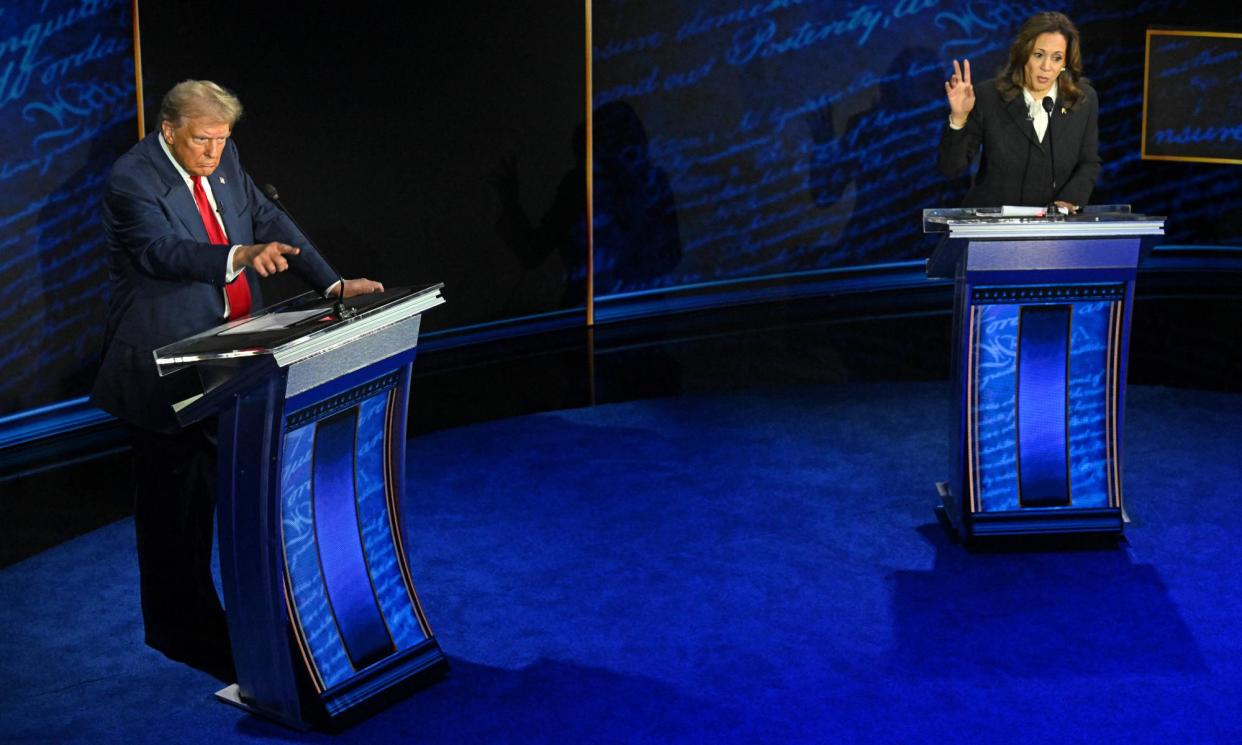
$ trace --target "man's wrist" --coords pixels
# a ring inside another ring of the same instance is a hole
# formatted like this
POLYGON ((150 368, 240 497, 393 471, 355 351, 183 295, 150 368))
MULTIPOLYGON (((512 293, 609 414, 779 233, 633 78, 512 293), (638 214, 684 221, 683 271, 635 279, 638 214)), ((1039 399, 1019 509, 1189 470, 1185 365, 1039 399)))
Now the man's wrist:
POLYGON ((231 282, 244 270, 244 266, 235 268, 234 260, 235 254, 243 245, 237 244, 231 247, 227 256, 226 271, 225 279, 226 283, 231 282))

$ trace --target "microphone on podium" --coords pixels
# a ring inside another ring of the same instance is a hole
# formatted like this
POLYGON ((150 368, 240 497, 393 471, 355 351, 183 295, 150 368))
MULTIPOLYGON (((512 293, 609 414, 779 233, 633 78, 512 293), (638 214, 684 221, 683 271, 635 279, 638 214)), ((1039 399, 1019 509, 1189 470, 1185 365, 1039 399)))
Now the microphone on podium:
POLYGON ((1055 159, 1053 147, 1053 138, 1051 130, 1052 115, 1054 107, 1054 102, 1053 98, 1049 96, 1045 96, 1042 101, 1042 106, 1048 116, 1048 121, 1045 133, 1048 142, 1051 177, 1052 196, 1051 203, 1055 203, 1057 190, 1055 167, 1055 159))
MULTIPOLYGON (((333 309, 338 318, 342 320, 350 318, 356 315, 356 309, 347 307, 344 302, 344 294, 345 282, 343 276, 329 262, 329 265, 337 275, 340 287, 333 309)), ((276 187, 270 183, 263 185, 262 190, 267 197, 286 215, 298 230, 310 241, 309 234, 303 229, 280 199, 276 187)), ((321 251, 320 256, 327 262, 321 251)))

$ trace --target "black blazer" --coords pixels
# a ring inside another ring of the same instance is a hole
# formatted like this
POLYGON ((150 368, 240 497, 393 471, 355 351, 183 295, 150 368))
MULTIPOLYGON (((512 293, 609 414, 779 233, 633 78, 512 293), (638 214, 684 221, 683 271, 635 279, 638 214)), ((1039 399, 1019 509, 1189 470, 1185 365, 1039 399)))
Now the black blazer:
POLYGON ((938 163, 941 172, 948 177, 959 177, 978 156, 981 162, 962 206, 1046 205, 1057 199, 1081 206, 1088 203, 1100 169, 1098 150, 1098 99, 1095 90, 1083 81, 1079 85, 1084 94, 1073 107, 1067 107, 1059 94, 1042 143, 1038 140, 1021 92, 1009 102, 1003 100, 993 80, 975 87, 976 102, 963 129, 954 131, 946 122, 939 146, 938 163), (1057 190, 1053 192, 1050 153, 1055 159, 1057 190))
MULTIPOLYGON (((169 432, 177 429, 169 406, 179 395, 174 382, 157 376, 152 350, 223 323, 225 268, 229 246, 211 245, 191 193, 160 146, 158 127, 117 161, 106 184, 102 208, 107 244, 111 294, 105 331, 103 359, 90 398, 95 405, 127 422, 149 430, 169 432)), ((278 241, 301 248, 299 255, 287 257, 291 268, 320 292, 336 281, 338 276, 291 221, 261 193, 240 165, 236 146, 230 139, 223 151, 218 168, 209 178, 226 233, 233 245, 278 241)), ((243 272, 250 286, 254 309, 262 306, 258 283, 251 268, 243 272)))

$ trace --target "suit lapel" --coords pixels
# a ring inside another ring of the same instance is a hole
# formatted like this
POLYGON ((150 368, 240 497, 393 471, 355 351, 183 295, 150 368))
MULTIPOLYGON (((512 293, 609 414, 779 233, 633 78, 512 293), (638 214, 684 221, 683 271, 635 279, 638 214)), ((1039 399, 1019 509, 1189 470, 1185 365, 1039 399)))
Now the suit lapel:
POLYGON ((1073 109, 1065 110, 1063 99, 1058 95, 1049 123, 1049 136, 1055 138, 1056 153, 1066 153, 1070 143, 1066 142, 1072 128, 1069 124, 1068 118, 1073 116, 1073 109))
POLYGON ((158 140, 160 133, 156 130, 146 137, 148 145, 146 156, 159 176, 165 187, 163 198, 188 235, 201 242, 208 242, 208 237, 191 192, 164 152, 158 140))
POLYGON ((1044 147, 1037 137, 1032 121, 1028 118, 1029 114, 1023 94, 1019 93, 1006 105, 1006 109, 1018 128, 1023 132, 1031 143, 1038 147, 1044 147))
POLYGON ((230 241, 235 243, 235 237, 233 211, 229 208, 233 203, 232 184, 230 184, 220 168, 208 178, 211 182, 212 192, 217 208, 217 213, 220 219, 226 235, 230 241))

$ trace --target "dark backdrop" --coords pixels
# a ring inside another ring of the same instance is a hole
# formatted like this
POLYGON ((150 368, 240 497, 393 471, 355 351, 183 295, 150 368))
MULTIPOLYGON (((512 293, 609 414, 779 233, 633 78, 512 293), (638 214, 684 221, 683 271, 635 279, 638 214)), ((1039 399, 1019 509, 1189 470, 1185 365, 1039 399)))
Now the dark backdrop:
MULTIPOLYGON (((344 274, 368 276, 392 285, 443 281, 449 303, 426 317, 426 328, 437 329, 558 308, 562 289, 557 271, 527 272, 496 229, 501 203, 493 184, 509 161, 515 163, 521 194, 532 213, 552 200, 562 174, 572 166, 571 135, 584 110, 585 62, 584 12, 582 2, 413 4, 409 3, 255 3, 224 0, 210 3, 144 3, 141 19, 149 121, 153 127, 159 98, 173 83, 186 78, 210 78, 236 91, 247 110, 233 133, 245 165, 257 182, 277 185, 284 204, 344 274)), ((302 289, 297 283, 279 282, 278 293, 302 289)))
MULTIPOLYGON (((468 3, 432 7, 403 3, 308 4, 216 0, 210 3, 142 3, 141 18, 148 128, 156 126, 158 98, 178 79, 211 78, 236 90, 248 110, 234 133, 246 165, 259 183, 272 183, 321 248, 346 274, 371 276, 392 285, 444 281, 449 302, 426 317, 429 331, 552 311, 580 312, 585 299, 585 28, 582 2, 468 3)), ((812 0, 595 0, 594 23, 596 289, 600 297, 921 258, 930 250, 918 227, 918 209, 960 200, 965 184, 943 181, 934 170, 934 148, 945 118, 942 86, 949 59, 970 55, 981 80, 997 68, 1015 28, 1037 6, 952 0, 900 0, 855 4, 812 0)), ((134 137, 127 1, 25 0, 0 10, 0 108, 6 134, 0 154, 0 239, 14 303, 4 306, 0 415, 86 393, 96 364, 106 283, 95 201, 106 168, 134 137)), ((1237 27, 1242 11, 1182 0, 1078 1, 1063 6, 1083 30, 1086 72, 1101 92, 1102 173, 1094 202, 1128 202, 1147 213, 1168 215, 1170 240, 1189 243, 1238 243, 1242 171, 1233 166, 1139 160, 1144 30, 1149 25, 1237 27)), ((283 277, 269 286, 270 298, 301 291, 300 284, 283 277)))

